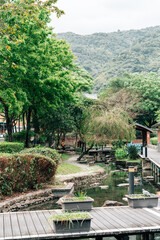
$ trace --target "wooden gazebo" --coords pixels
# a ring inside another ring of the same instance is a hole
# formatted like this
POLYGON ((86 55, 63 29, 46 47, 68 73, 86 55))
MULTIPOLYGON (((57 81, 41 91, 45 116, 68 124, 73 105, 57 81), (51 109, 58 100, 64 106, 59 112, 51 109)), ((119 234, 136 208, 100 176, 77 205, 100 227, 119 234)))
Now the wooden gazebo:
POLYGON ((146 145, 150 144, 150 133, 154 133, 152 132, 154 131, 149 128, 138 123, 135 123, 135 126, 136 130, 137 130, 141 131, 142 135, 142 143, 143 147, 148 146, 146 145))

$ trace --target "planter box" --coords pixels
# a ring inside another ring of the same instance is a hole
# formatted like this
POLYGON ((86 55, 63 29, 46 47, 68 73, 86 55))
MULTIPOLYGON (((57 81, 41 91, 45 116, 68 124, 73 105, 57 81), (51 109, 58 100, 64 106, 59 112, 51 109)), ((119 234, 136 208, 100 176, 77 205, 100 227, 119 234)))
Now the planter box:
POLYGON ((64 199, 63 198, 61 199, 62 209, 66 211, 90 211, 92 208, 92 204, 94 200, 92 198, 88 197, 87 196, 87 200, 83 200, 75 201, 71 200, 71 198, 62 200, 64 199))
POLYGON ((81 232, 86 232, 90 231, 91 222, 91 218, 86 218, 88 219, 73 219, 72 222, 70 222, 67 220, 53 220, 53 222, 54 232, 59 233, 81 232))
POLYGON ((128 198, 128 204, 130 207, 137 208, 143 208, 147 207, 150 208, 157 207, 158 203, 158 196, 154 195, 152 196, 144 197, 142 196, 141 198, 141 194, 138 195, 137 193, 136 196, 129 195, 125 196, 128 198))

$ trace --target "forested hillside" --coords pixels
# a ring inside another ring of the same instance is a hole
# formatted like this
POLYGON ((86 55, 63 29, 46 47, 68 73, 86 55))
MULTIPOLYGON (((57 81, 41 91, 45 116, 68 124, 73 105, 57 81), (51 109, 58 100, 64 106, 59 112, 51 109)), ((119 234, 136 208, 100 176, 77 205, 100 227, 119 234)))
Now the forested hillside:
POLYGON ((79 35, 72 33, 64 33, 58 34, 58 38, 64 39, 71 44, 71 48, 79 63, 83 67, 95 78, 95 84, 94 88, 96 92, 108 85, 107 84, 108 79, 120 76, 124 73, 143 72, 158 72, 160 65, 160 26, 152 27, 140 30, 120 31, 115 32, 111 33, 97 33, 90 35, 79 35))

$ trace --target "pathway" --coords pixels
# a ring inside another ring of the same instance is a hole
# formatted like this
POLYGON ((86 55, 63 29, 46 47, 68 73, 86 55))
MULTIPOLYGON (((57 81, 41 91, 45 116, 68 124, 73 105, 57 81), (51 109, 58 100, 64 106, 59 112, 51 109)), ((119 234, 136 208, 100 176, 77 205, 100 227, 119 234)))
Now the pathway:
POLYGON ((65 175, 56 175, 56 178, 62 181, 64 181, 73 177, 78 177, 91 175, 95 173, 103 173, 106 171, 101 167, 96 165, 94 166, 90 166, 87 164, 81 164, 77 162, 77 157, 78 159, 79 155, 74 155, 72 156, 67 160, 64 161, 70 164, 72 164, 81 168, 82 169, 81 172, 65 175))

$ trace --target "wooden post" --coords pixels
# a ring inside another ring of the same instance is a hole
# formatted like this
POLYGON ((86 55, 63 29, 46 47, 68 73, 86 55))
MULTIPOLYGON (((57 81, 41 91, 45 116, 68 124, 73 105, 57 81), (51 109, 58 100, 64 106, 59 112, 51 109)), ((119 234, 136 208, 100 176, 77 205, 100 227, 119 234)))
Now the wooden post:
POLYGON ((102 236, 98 236, 94 239, 97 240, 103 240, 103 237, 102 236))
POLYGON ((143 233, 142 238, 142 240, 149 240, 149 233, 143 233))
POLYGON ((129 240, 129 236, 127 235, 119 235, 117 236, 113 236, 118 240, 129 240))

